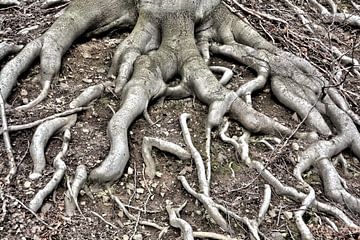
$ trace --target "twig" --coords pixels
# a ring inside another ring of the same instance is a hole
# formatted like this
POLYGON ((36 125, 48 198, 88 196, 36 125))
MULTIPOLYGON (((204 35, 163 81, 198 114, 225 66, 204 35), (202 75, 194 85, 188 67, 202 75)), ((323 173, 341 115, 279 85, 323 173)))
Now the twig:
POLYGON ((93 211, 91 211, 92 214, 96 216, 105 223, 110 226, 117 230, 118 228, 118 227, 104 219, 102 216, 97 213, 93 211))
POLYGON ((13 196, 6 194, 5 195, 5 196, 11 199, 16 201, 17 202, 24 208, 29 211, 32 215, 36 217, 36 219, 40 221, 43 224, 49 228, 49 229, 54 230, 50 225, 43 220, 33 211, 29 208, 23 203, 18 199, 13 196))
MULTIPOLYGON (((19 125, 8 126, 7 132, 8 130, 9 132, 23 130, 35 127, 46 121, 54 119, 60 117, 64 117, 79 112, 84 111, 90 108, 91 107, 77 107, 79 108, 75 108, 67 110, 63 112, 52 115, 42 119, 37 120, 33 122, 19 125)), ((4 129, 0 130, 0 134, 1 134, 5 131, 3 130, 4 129)))

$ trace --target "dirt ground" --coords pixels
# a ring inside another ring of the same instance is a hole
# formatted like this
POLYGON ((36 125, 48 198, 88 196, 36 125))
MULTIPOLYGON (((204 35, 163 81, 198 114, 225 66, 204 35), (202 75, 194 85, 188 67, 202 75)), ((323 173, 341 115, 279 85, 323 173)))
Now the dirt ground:
MULTIPOLYGON (((112 192, 124 203, 130 206, 129 211, 139 219, 152 221, 162 226, 168 226, 168 216, 165 209, 166 201, 170 200, 175 205, 180 205, 187 201, 187 205, 180 215, 198 231, 222 232, 207 215, 201 204, 184 191, 177 177, 180 173, 196 186, 196 170, 191 161, 182 161, 173 156, 157 150, 153 151, 159 174, 151 181, 144 174, 144 164, 141 154, 141 144, 144 136, 158 137, 184 146, 178 117, 184 112, 191 113, 189 127, 196 147, 203 153, 205 148, 205 124, 207 107, 194 98, 183 100, 156 101, 149 108, 150 117, 156 124, 150 125, 142 116, 133 124, 129 133, 131 155, 127 171, 121 179, 111 186, 112 192)), ((52 195, 46 199, 39 215, 47 225, 37 219, 16 200, 7 198, 5 219, 0 225, 0 239, 157 239, 160 231, 139 225, 136 221, 130 221, 111 199, 104 189, 90 196, 83 191, 78 201, 83 214, 68 218, 64 211, 64 193, 67 188, 64 180, 52 195), (100 215, 107 221, 115 225, 115 229, 95 215, 100 215)), ((8 114, 8 125, 27 123, 68 109, 68 104, 87 87, 107 80, 106 75, 111 63, 111 58, 116 47, 129 33, 113 31, 97 38, 78 40, 64 56, 61 73, 58 80, 53 84, 49 97, 31 111, 8 114)), ((211 193, 214 199, 241 215, 256 217, 263 198, 264 182, 255 171, 249 169, 235 157, 233 147, 222 142, 216 129, 212 136, 213 181, 211 193)), ((106 130, 107 123, 121 102, 114 94, 108 92, 92 103, 90 109, 80 113, 77 123, 71 130, 72 136, 70 148, 65 160, 67 166, 66 175, 72 177, 78 164, 85 164, 88 171, 98 165, 108 153, 110 145, 106 130)), ((32 182, 28 177, 32 169, 32 162, 28 150, 31 139, 35 129, 24 130, 10 134, 18 167, 18 173, 10 185, 4 185, 3 178, 7 175, 8 167, 3 141, 0 141, 0 185, 6 194, 13 196, 27 205, 37 191, 43 187, 53 174, 52 161, 61 148, 61 134, 52 138, 46 152, 47 165, 43 178, 32 182)), ((271 13, 292 23, 286 27, 277 22, 248 16, 252 24, 267 37, 271 35, 278 46, 310 60, 326 70, 330 70, 331 56, 317 50, 316 42, 306 38, 307 34, 293 13, 280 4, 273 1, 261 5, 248 1, 247 5, 261 11, 271 13)), ((0 40, 24 44, 41 35, 56 18, 55 14, 66 6, 61 6, 42 10, 40 1, 28 0, 18 6, 0 9, 0 40), (30 27, 30 31, 21 31, 30 27)), ((273 150, 256 141, 265 136, 255 136, 250 148, 252 157, 267 164, 267 168, 283 182, 296 187, 292 172, 296 159, 296 153, 291 146, 298 143, 300 150, 307 146, 299 140, 290 140, 287 146, 280 149, 281 144, 273 150)), ((273 192, 270 209, 259 230, 269 239, 299 239, 293 214, 300 205, 273 192)), ((269 86, 254 96, 254 108, 295 129, 300 122, 293 112, 283 107, 272 95, 269 86)), ((322 213, 313 210, 306 213, 305 218, 317 239, 360 239, 358 233, 343 227, 336 219, 332 219, 340 228, 338 234, 324 222, 322 213)), ((36 82, 39 68, 37 64, 22 76, 8 103, 16 107, 36 97, 40 90, 36 82)), ((235 89, 253 77, 253 72, 233 62, 214 57, 210 65, 228 66, 236 74, 227 87, 235 89)), ((338 170, 346 180, 351 193, 360 198, 360 163, 349 151, 345 156, 349 163, 350 174, 345 176, 339 165, 338 170)), ((360 81, 350 76, 343 86, 345 91, 357 93, 351 96, 352 109, 360 113, 360 81)), ((338 27, 334 31, 340 39, 339 48, 343 49, 352 44, 352 36, 359 36, 356 30, 338 27)), ((315 188, 319 201, 330 202, 323 194, 320 180, 315 171, 311 170, 306 175, 306 180, 315 188)), ((234 237, 247 240, 246 228, 233 220, 229 219, 234 229, 234 237)), ((162 239, 180 239, 180 232, 170 227, 162 239)), ((233 122, 229 132, 230 136, 240 136, 242 132, 241 126, 233 122)), ((360 216, 341 206, 337 206, 346 212, 356 224, 360 224, 360 216)), ((360 59, 359 49, 355 49, 354 56, 360 59)), ((301 130, 307 129, 302 125, 301 130)))

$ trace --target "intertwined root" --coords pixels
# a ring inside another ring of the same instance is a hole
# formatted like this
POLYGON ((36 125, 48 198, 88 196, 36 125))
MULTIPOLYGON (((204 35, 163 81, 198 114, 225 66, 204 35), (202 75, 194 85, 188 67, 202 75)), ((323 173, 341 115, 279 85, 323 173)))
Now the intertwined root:
MULTIPOLYGON (((331 160, 348 147, 360 159, 360 135, 356 124, 360 123, 360 117, 352 111, 346 101, 334 86, 313 66, 307 61, 278 49, 262 37, 244 21, 231 14, 227 8, 217 0, 205 1, 182 0, 175 3, 171 1, 139 1, 137 5, 132 0, 120 1, 111 0, 90 2, 82 0, 75 0, 63 14, 44 35, 27 44, 17 56, 4 66, 0 73, 1 99, 6 101, 19 76, 40 56, 42 93, 35 100, 15 109, 24 110, 33 107, 46 97, 52 81, 58 74, 61 64, 61 58, 73 41, 86 32, 90 35, 96 35, 115 27, 120 28, 130 25, 135 25, 134 29, 116 50, 108 76, 114 81, 92 86, 86 89, 68 105, 73 112, 28 125, 32 127, 39 125, 31 142, 30 153, 35 165, 29 178, 37 180, 46 166, 45 148, 51 137, 59 131, 64 131, 63 149, 54 160, 55 173, 49 183, 36 194, 30 205, 31 211, 37 211, 46 197, 55 189, 65 174, 66 166, 63 159, 69 144, 71 127, 77 122, 77 112, 101 96, 105 89, 115 87, 114 93, 122 95, 120 107, 109 122, 108 131, 111 142, 110 152, 104 161, 87 175, 85 167, 80 164, 71 185, 68 180, 68 190, 65 197, 66 211, 69 216, 74 215, 76 207, 82 213, 77 203, 77 196, 87 178, 93 183, 113 183, 121 177, 130 157, 128 139, 129 127, 141 113, 148 119, 147 108, 151 101, 159 97, 181 98, 193 95, 209 107, 206 127, 206 162, 193 144, 186 122, 189 115, 181 115, 181 125, 184 139, 190 152, 175 144, 149 137, 144 138, 142 153, 147 166, 146 173, 150 178, 154 177, 156 170, 151 154, 152 147, 169 152, 185 160, 193 158, 197 170, 198 190, 194 189, 183 175, 178 177, 186 191, 204 205, 208 213, 223 230, 231 233, 232 229, 224 217, 227 215, 243 223, 255 239, 260 239, 259 226, 263 220, 271 200, 271 188, 266 184, 264 199, 257 218, 251 219, 242 216, 215 202, 211 196, 211 133, 213 129, 222 125, 225 115, 228 114, 244 127, 244 134, 237 140, 226 136, 227 122, 221 132, 221 138, 234 146, 242 161, 250 168, 257 170, 260 176, 280 195, 286 196, 301 204, 295 215, 296 224, 304 240, 314 238, 303 217, 309 209, 314 208, 340 219, 349 227, 359 227, 338 208, 318 201, 312 186, 303 179, 304 173, 312 167, 316 168, 323 182, 325 195, 329 198, 343 204, 354 212, 360 213, 360 199, 347 192, 345 181, 337 172, 331 160), (304 187, 301 191, 282 183, 259 161, 250 159, 249 148, 250 133, 261 133, 291 138, 295 137, 311 143, 298 156, 298 162, 294 170, 294 177, 304 187), (255 92, 263 89, 268 82, 276 98, 288 108, 296 112, 313 132, 296 132, 252 108, 252 98, 255 92), (226 56, 254 70, 257 76, 233 92, 225 86, 232 76, 232 72, 222 67, 209 67, 210 53, 226 56), (178 75, 182 78, 178 85, 172 84, 172 79, 178 75), (225 73, 219 81, 211 71, 225 73), (318 134, 328 140, 318 140, 318 134)), ((167 208, 171 225, 183 230, 185 239, 210 235, 192 232, 191 225, 180 218, 180 209, 174 209, 169 202, 167 208)), ((1 100, 2 130, 7 148, 11 154, 11 145, 8 131, 25 128, 23 126, 7 126, 5 111, 5 102, 1 100)), ((338 13, 334 1, 328 1, 332 9, 333 20, 356 25, 356 18, 338 13)), ((352 72, 358 75, 359 71, 353 58, 345 57, 337 49, 333 49, 334 55, 344 64, 352 65, 352 72)), ((16 47, 6 44, 0 44, 0 60, 6 55, 19 51, 21 47, 16 47)), ((310 30, 315 28, 295 5, 286 0, 286 4, 295 10, 310 30)), ((328 13, 315 0, 308 1, 327 17, 328 13)), ((125 211, 119 199, 111 194, 112 199, 125 211)), ((143 221, 144 225, 154 226, 162 231, 162 227, 143 221)), ((15 166, 15 161, 10 155, 10 166, 15 166)), ((129 215, 130 220, 137 219, 129 215)), ((220 239, 227 239, 213 234, 220 239)))
POLYGON ((61 66, 61 58, 75 40, 86 32, 108 25, 122 17, 126 16, 120 27, 133 24, 136 14, 133 3, 129 0, 121 1, 110 0, 106 1, 93 1, 93 2, 78 0, 69 5, 67 9, 43 35, 27 44, 19 54, 5 65, 0 74, 0 85, 1 93, 6 101, 16 83, 19 76, 30 67, 36 58, 40 57, 41 76, 40 81, 42 89, 40 94, 37 98, 25 105, 17 108, 19 110, 26 110, 33 107, 42 101, 47 95, 50 89, 51 82, 57 77, 61 66))

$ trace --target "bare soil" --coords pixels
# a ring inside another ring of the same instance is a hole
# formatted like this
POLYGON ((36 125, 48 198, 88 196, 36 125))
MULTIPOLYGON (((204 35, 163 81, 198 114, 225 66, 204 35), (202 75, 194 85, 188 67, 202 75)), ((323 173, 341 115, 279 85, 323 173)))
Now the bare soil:
MULTIPOLYGON (((157 172, 162 173, 151 182, 144 174, 144 164, 141 154, 141 144, 144 136, 158 137, 185 146, 181 133, 179 117, 182 113, 187 112, 192 114, 189 126, 195 145, 204 154, 205 142, 205 123, 207 108, 195 99, 190 98, 183 100, 175 100, 155 101, 148 111, 155 125, 150 125, 142 116, 133 124, 129 133, 131 157, 128 166, 130 170, 110 188, 125 204, 150 211, 145 213, 129 208, 130 212, 141 219, 155 222, 162 226, 168 226, 168 218, 165 208, 167 199, 177 205, 188 202, 181 216, 189 222, 196 231, 222 231, 208 217, 201 205, 185 192, 177 178, 180 172, 196 185, 196 170, 192 162, 181 161, 174 156, 155 150, 153 154, 157 163, 157 172)), ((69 219, 64 212, 64 193, 67 189, 64 180, 51 197, 46 200, 39 215, 52 229, 39 221, 16 201, 9 199, 6 208, 5 220, 0 226, 0 239, 124 239, 140 233, 143 239, 157 239, 159 231, 148 227, 144 227, 128 220, 103 189, 91 196, 82 191, 79 200, 80 208, 85 216, 78 215, 69 219), (119 227, 115 230, 91 212, 99 214, 105 219, 119 227)), ((58 80, 54 83, 49 96, 45 101, 30 111, 12 113, 8 115, 9 125, 27 123, 68 109, 68 105, 84 88, 107 80, 106 75, 110 66, 112 54, 118 44, 129 33, 113 31, 99 38, 81 39, 73 45, 63 58, 62 70, 58 80)), ((212 196, 219 202, 241 215, 256 217, 263 198, 264 182, 255 171, 249 169, 235 157, 233 147, 222 142, 216 130, 213 134, 212 156, 213 167, 212 196)), ((78 164, 85 164, 89 171, 102 161, 108 153, 110 146, 106 131, 108 121, 119 106, 121 100, 108 91, 99 99, 92 103, 90 109, 80 114, 78 121, 72 129, 72 138, 70 148, 65 160, 67 167, 66 175, 72 176, 78 164)), ((53 159, 61 148, 61 135, 52 138, 46 152, 48 164, 44 176, 39 180, 30 182, 28 177, 32 168, 32 161, 28 152, 28 148, 35 129, 30 129, 25 131, 15 132, 10 135, 14 149, 15 158, 19 166, 17 174, 11 185, 5 186, 2 180, 8 172, 7 158, 5 153, 3 141, 0 142, 0 183, 5 193, 13 196, 27 205, 36 192, 46 184, 54 171, 51 165, 53 159)), ((272 1, 258 5, 249 0, 248 6, 263 12, 268 12, 287 20, 291 24, 287 30, 281 24, 248 16, 252 23, 261 30, 260 23, 274 39, 278 46, 307 58, 327 70, 329 69, 329 56, 317 50, 313 42, 298 36, 307 36, 295 15, 280 4, 272 1), (281 12, 270 10, 276 8, 285 10, 281 12), (299 49, 295 48, 291 43, 295 44, 299 49)), ((63 6, 41 10, 39 1, 29 0, 18 6, 0 9, 0 38, 20 44, 25 44, 37 37, 49 27, 63 6), (21 30, 35 25, 39 26, 25 34, 20 34, 21 30)), ((299 239, 292 214, 300 206, 287 198, 277 196, 273 191, 270 209, 260 229, 269 239, 280 239, 279 234, 285 239, 299 239)), ((251 156, 266 163, 268 167, 280 180, 296 187, 296 182, 292 176, 292 172, 296 159, 296 151, 292 150, 291 145, 296 142, 302 150, 306 145, 299 141, 290 140, 288 145, 280 150, 281 143, 274 151, 255 141, 251 144, 251 156)), ((283 107, 272 95, 269 85, 254 97, 254 104, 256 109, 295 129, 299 122, 293 112, 283 107)), ((36 97, 41 88, 35 83, 39 69, 37 65, 23 76, 8 103, 16 107, 36 97)), ((338 233, 333 231, 319 219, 323 214, 311 211, 305 215, 317 239, 350 239, 350 230, 342 227, 338 233)), ((236 63, 213 57, 211 65, 221 65, 234 69, 235 75, 228 87, 233 89, 247 81, 253 76, 252 72, 236 63)), ((355 196, 360 197, 360 162, 349 153, 345 156, 350 165, 350 176, 343 176, 347 181, 350 190, 355 196)), ((320 179, 312 169, 305 178, 316 190, 322 201, 330 202, 323 195, 320 179)), ((244 227, 229 218, 235 231, 234 237, 245 240, 248 236, 244 227)), ((351 44, 353 30, 337 28, 339 38, 346 44, 351 44)), ((360 94, 360 84, 350 76, 343 88, 356 93, 360 94)), ((170 228, 162 239, 181 239, 178 231, 170 228)), ((241 135, 241 127, 236 123, 232 123, 229 135, 241 135)), ((346 212, 356 223, 360 225, 360 216, 347 210, 342 206, 337 206, 346 212)), ((360 99, 353 96, 351 102, 355 111, 360 114, 360 99)), ((359 50, 354 50, 355 56, 360 57, 359 50)), ((258 139, 264 136, 253 136, 258 139)))

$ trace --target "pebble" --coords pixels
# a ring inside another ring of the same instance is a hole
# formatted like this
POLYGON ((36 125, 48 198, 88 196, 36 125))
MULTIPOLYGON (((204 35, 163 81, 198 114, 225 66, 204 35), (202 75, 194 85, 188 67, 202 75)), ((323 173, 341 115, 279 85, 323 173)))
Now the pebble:
POLYGON ((31 182, 30 181, 26 181, 24 184, 25 189, 26 188, 29 188, 31 186, 31 182))
POLYGON ((145 190, 142 188, 138 188, 137 187, 136 192, 140 194, 144 193, 145 190))
POLYGON ((297 143, 292 143, 292 145, 291 146, 294 151, 298 151, 300 148, 299 144, 297 143))
POLYGON ((293 213, 288 211, 285 211, 284 214, 286 218, 290 220, 291 219, 293 218, 293 213))
POLYGON ((137 234, 135 235, 134 235, 133 239, 136 240, 142 240, 143 238, 142 234, 137 234))
POLYGON ((29 99, 27 98, 23 98, 22 100, 23 104, 28 104, 29 103, 29 99))
POLYGON ((23 96, 27 96, 28 95, 28 91, 24 89, 23 88, 20 92, 20 95, 23 96))
POLYGON ((82 81, 86 83, 92 83, 93 81, 93 80, 88 78, 84 78, 82 81))
POLYGON ((130 167, 129 167, 127 171, 128 176, 129 175, 133 175, 134 171, 134 169, 130 167))

